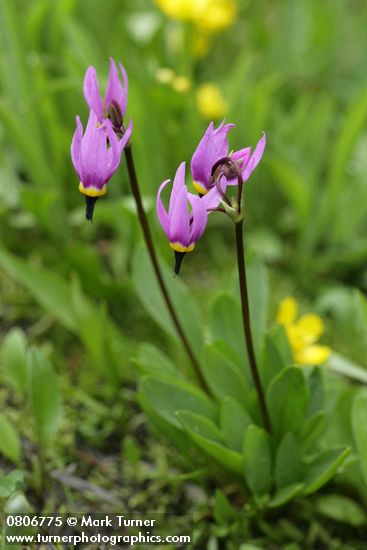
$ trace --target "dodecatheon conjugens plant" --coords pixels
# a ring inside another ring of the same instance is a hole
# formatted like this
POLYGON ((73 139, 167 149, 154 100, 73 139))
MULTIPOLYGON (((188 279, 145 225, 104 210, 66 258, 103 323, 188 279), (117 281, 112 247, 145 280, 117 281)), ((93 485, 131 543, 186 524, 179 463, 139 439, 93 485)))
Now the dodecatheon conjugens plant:
MULTIPOLYGON (((260 161, 264 152, 266 141, 265 132, 257 144, 254 151, 251 156, 251 147, 247 147, 229 154, 228 133, 235 125, 222 122, 220 126, 215 129, 213 122, 211 122, 193 155, 191 163, 191 171, 193 179, 193 185, 196 191, 201 195, 205 195, 215 184, 215 176, 213 173, 213 167, 220 159, 230 156, 231 160, 236 162, 241 172, 243 183, 248 179, 260 161)), ((223 165, 221 166, 222 174, 226 176, 226 185, 237 185, 237 175, 235 170, 228 165, 226 172, 223 165)))
POLYGON ((122 151, 130 135, 127 133, 119 140, 113 129, 111 122, 107 118, 101 125, 98 121, 96 113, 91 108, 86 129, 83 136, 83 127, 78 115, 76 118, 76 127, 71 146, 71 155, 73 164, 80 181, 79 186, 80 192, 86 196, 86 216, 87 220, 92 220, 94 207, 97 198, 105 194, 107 183, 119 166, 122 151))
POLYGON ((252 153, 249 147, 240 150, 232 154, 228 154, 228 132, 235 125, 222 123, 216 130, 213 123, 209 125, 192 158, 191 169, 195 188, 201 196, 196 196, 189 193, 185 184, 185 163, 181 164, 177 170, 173 185, 168 212, 164 208, 161 198, 161 193, 169 180, 163 182, 159 188, 157 198, 157 215, 175 253, 176 261, 174 273, 178 274, 184 255, 194 249, 195 244, 205 230, 209 211, 225 212, 234 223, 239 283, 244 336, 248 353, 249 364, 257 394, 264 428, 271 433, 271 424, 264 391, 257 364, 251 331, 249 302, 247 286, 243 234, 243 223, 244 219, 242 205, 243 185, 261 160, 265 147, 266 140, 265 132, 252 153), (226 193, 227 185, 237 185, 237 197, 229 197, 226 193))
MULTIPOLYGON (((102 98, 95 68, 91 65, 86 72, 83 89, 86 100, 91 110, 86 131, 83 137, 83 126, 77 116, 77 128, 74 135, 71 148, 72 160, 80 181, 79 189, 86 197, 86 219, 92 220, 94 206, 97 198, 105 194, 107 183, 119 165, 122 153, 124 152, 131 191, 136 205, 137 214, 141 227, 157 283, 173 324, 196 374, 202 388, 208 391, 207 385, 201 371, 199 363, 177 313, 164 280, 157 256, 147 217, 143 203, 133 156, 131 139, 132 120, 126 128, 124 121, 127 105, 128 78, 123 65, 119 63, 122 79, 121 81, 117 66, 114 60, 110 57, 110 67, 107 87, 104 99, 102 98)), ((199 215, 202 205, 198 205, 198 196, 191 195, 192 212, 189 219, 191 241, 183 242, 189 245, 199 238, 202 225, 206 223, 206 209, 199 215)))
MULTIPOLYGON (((207 201, 193 194, 188 192, 185 182, 185 169, 186 163, 182 162, 177 169, 172 188, 169 204, 169 208, 167 213, 162 201, 161 194, 163 189, 171 180, 166 180, 160 186, 158 191, 156 207, 159 220, 169 240, 170 245, 175 254, 175 273, 178 274, 183 259, 186 253, 192 251, 205 229, 208 217, 207 206, 207 201), (191 205, 191 212, 188 210, 191 205)), ((217 189, 212 189, 216 196, 213 200, 217 205, 220 199, 217 195, 217 189)))

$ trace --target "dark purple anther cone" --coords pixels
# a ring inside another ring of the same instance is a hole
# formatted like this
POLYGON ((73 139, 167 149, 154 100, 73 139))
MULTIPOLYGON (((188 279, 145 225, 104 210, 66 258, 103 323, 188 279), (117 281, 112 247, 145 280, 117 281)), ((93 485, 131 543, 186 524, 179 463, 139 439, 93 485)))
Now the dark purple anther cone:
POLYGON ((174 271, 176 275, 178 275, 181 267, 182 262, 186 254, 186 252, 180 252, 176 251, 174 252, 175 256, 175 264, 174 271))
POLYGON ((94 207, 98 197, 95 197, 85 196, 86 204, 86 218, 88 221, 92 221, 93 217, 94 207))

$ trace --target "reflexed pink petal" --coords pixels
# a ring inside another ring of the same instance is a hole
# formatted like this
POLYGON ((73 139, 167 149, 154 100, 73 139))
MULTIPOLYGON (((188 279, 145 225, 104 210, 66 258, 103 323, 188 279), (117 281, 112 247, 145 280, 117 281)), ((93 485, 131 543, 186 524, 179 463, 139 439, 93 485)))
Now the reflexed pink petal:
POLYGON ((234 152, 231 156, 232 159, 240 163, 241 170, 243 167, 244 169, 247 164, 249 160, 251 153, 251 147, 247 147, 245 148, 244 148, 234 152))
POLYGON ((186 163, 182 162, 179 166, 176 172, 173 183, 168 213, 171 220, 175 206, 177 198, 180 194, 183 188, 187 194, 187 189, 185 183, 185 171, 186 163))
POLYGON ((103 117, 103 103, 99 88, 99 86, 96 71, 94 67, 90 66, 87 70, 85 75, 83 87, 84 95, 87 102, 90 108, 94 110, 96 114, 99 121, 102 121, 103 117))
POLYGON ((247 181, 251 174, 259 163, 263 155, 265 149, 266 141, 266 136, 264 131, 263 134, 256 146, 254 151, 250 158, 246 167, 242 173, 243 181, 247 181))
MULTIPOLYGON (((231 158, 235 161, 240 163, 240 169, 242 173, 246 167, 250 157, 251 151, 251 147, 247 147, 247 148, 242 149, 235 152, 231 155, 231 158)), ((238 179, 236 176, 235 178, 227 179, 227 184, 230 185, 237 185, 238 183, 238 179)))
POLYGON ((192 209, 191 215, 192 223, 190 229, 190 243, 196 243, 203 233, 207 224, 208 214, 206 208, 205 203, 201 198, 194 194, 188 193, 188 199, 191 205, 192 209))
POLYGON ((157 215, 161 225, 165 232, 168 238, 170 238, 169 228, 170 226, 169 217, 164 206, 162 201, 161 196, 162 191, 165 187, 170 181, 169 179, 163 182, 160 186, 158 190, 156 203, 156 207, 157 215))
POLYGON ((224 120, 221 125, 215 130, 213 122, 210 123, 204 135, 196 149, 193 155, 191 163, 191 171, 193 180, 201 183, 206 187, 208 187, 212 168, 215 163, 222 158, 228 155, 228 133, 235 124, 224 124, 224 120))
POLYGON ((182 186, 176 196, 172 212, 169 216, 170 221, 169 236, 170 242, 177 242, 185 246, 190 246, 190 229, 189 216, 187 191, 186 186, 182 186))
POLYGON ((80 166, 80 155, 81 145, 83 134, 83 129, 81 121, 79 115, 76 118, 76 129, 72 140, 71 149, 71 156, 74 167, 80 179, 81 179, 80 166))

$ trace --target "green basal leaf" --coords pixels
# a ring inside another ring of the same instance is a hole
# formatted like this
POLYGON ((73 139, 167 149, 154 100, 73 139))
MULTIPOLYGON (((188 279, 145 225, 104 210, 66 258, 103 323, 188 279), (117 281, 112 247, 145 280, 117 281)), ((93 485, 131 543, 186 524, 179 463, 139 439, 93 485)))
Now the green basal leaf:
POLYGON ((54 434, 58 427, 62 416, 62 404, 61 395, 59 390, 57 376, 51 364, 45 357, 41 351, 35 348, 31 348, 28 353, 28 358, 30 373, 30 387, 31 405, 38 433, 42 444, 45 444, 49 437, 54 434))
POLYGON ((355 396, 353 400, 351 417, 352 425, 353 435, 357 450, 360 466, 365 483, 367 484, 367 389, 361 389, 355 396))
POLYGON ((316 508, 320 514, 333 520, 348 524, 354 527, 360 527, 366 525, 367 521, 366 511, 356 502, 350 498, 336 494, 328 494, 330 495, 319 496, 316 502, 316 508))
POLYGON ((319 489, 324 485, 335 475, 337 471, 343 464, 350 452, 350 447, 337 447, 339 448, 330 449, 323 451, 310 462, 305 465, 305 472, 304 479, 305 487, 304 494, 307 495, 311 494, 319 489))
POLYGON ((324 411, 318 411, 313 415, 308 417, 303 424, 302 429, 300 435, 300 439, 303 452, 307 451, 312 447, 323 432, 325 430, 327 417, 324 411))
POLYGON ((227 292, 221 292, 215 299, 212 305, 210 317, 210 324, 212 335, 214 340, 224 340, 236 354, 238 360, 243 361, 247 363, 247 354, 244 342, 241 311, 239 303, 237 299, 227 292))
POLYGON ((242 474, 242 457, 240 453, 229 449, 223 445, 223 438, 218 428, 212 421, 205 417, 195 413, 190 412, 186 410, 181 410, 176 413, 176 417, 181 424, 192 441, 207 454, 212 457, 226 468, 236 474, 242 474))
POLYGON ((20 329, 14 327, 5 337, 2 344, 1 355, 3 367, 6 377, 15 390, 21 393, 24 393, 27 383, 27 365, 26 358, 27 342, 24 332, 20 329))
POLYGON ((247 281, 248 289, 251 325, 255 348, 256 350, 260 350, 262 346, 265 332, 268 314, 269 290, 268 274, 265 265, 253 254, 248 257, 247 266, 247 281))
POLYGON ((137 395, 138 401, 141 407, 145 412, 149 418, 150 422, 159 435, 167 438, 183 453, 187 453, 189 444, 189 438, 183 431, 181 426, 177 427, 160 415, 151 404, 145 394, 142 388, 142 384, 141 384, 137 395))
POLYGON ((291 366, 294 362, 293 355, 286 332, 284 326, 280 325, 277 325, 269 331, 269 335, 279 354, 284 367, 291 366))
POLYGON ((284 505, 298 496, 302 493, 305 486, 305 483, 294 483, 294 484, 284 487, 276 492, 276 493, 270 502, 268 506, 271 508, 275 508, 280 507, 284 505))
POLYGON ((6 457, 10 460, 16 463, 20 460, 21 447, 21 443, 20 438, 17 431, 4 415, 0 415, 0 452, 6 457))
POLYGON ((212 393, 218 400, 222 400, 224 396, 229 396, 234 397, 237 401, 246 403, 249 399, 251 390, 245 374, 244 368, 240 368, 222 351, 218 345, 215 343, 205 345, 203 357, 201 362, 203 374, 212 393))
POLYGON ((212 420, 216 420, 218 416, 218 411, 215 405, 203 392, 192 385, 186 382, 169 378, 165 379, 158 379, 148 376, 143 378, 141 385, 141 391, 146 401, 155 413, 169 423, 177 428, 182 427, 175 416, 175 412, 179 410, 184 410, 199 414, 212 420))
MULTIPOLYGON (((243 357, 248 358, 244 341, 243 324, 238 286, 238 276, 237 271, 234 271, 229 282, 229 290, 218 293, 213 303, 211 312, 210 323, 213 339, 217 340, 221 339, 227 342, 236 353, 239 359, 243 357)), ((247 258, 247 281, 252 333, 256 351, 260 353, 263 342, 267 319, 268 311, 268 301, 269 289, 267 273, 264 264, 253 254, 247 258)))
POLYGON ((254 422, 246 411, 244 407, 239 404, 233 397, 228 396, 223 399, 220 411, 220 425, 222 434, 227 445, 231 448, 242 453, 244 435, 247 427, 254 422))
POLYGON ((245 432, 243 450, 243 454, 244 474, 247 485, 254 494, 259 496, 267 494, 270 490, 272 482, 272 463, 269 436, 262 428, 254 425, 250 425, 245 432))
POLYGON ((229 518, 232 513, 232 507, 228 499, 225 494, 221 490, 217 489, 215 492, 214 516, 214 518, 219 525, 223 524, 224 525, 227 523, 229 518))
POLYGON ((139 346, 138 355, 136 361, 138 365, 144 374, 162 374, 181 377, 181 374, 173 363, 163 352, 153 345, 149 343, 144 343, 139 346))
POLYGON ((288 433, 282 440, 279 445, 276 453, 275 462, 275 481, 277 489, 280 489, 294 485, 302 481, 303 475, 302 477, 303 470, 301 448, 297 437, 292 433, 288 433))
POLYGON ((274 339, 273 332, 266 335, 263 349, 261 359, 260 367, 261 378, 265 389, 273 379, 287 364, 284 364, 282 357, 273 339, 274 339))
POLYGON ((185 429, 185 430, 189 431, 191 435, 196 435, 210 440, 217 443, 222 444, 224 443, 223 437, 217 425, 211 420, 201 415, 185 410, 180 410, 176 412, 176 416, 185 429))
POLYGON ((308 403, 308 388, 302 371, 296 367, 288 367, 279 373, 273 380, 269 386, 266 395, 268 405, 272 424, 276 439, 287 433, 291 431, 296 433, 300 431, 307 411, 308 403))
POLYGON ((22 488, 24 476, 23 472, 19 470, 14 470, 6 475, 0 475, 0 498, 8 498, 14 493, 22 488))
POLYGON ((322 368, 318 367, 314 367, 308 375, 307 380, 309 391, 308 416, 312 416, 318 412, 323 408, 324 400, 324 394, 323 373, 322 368))

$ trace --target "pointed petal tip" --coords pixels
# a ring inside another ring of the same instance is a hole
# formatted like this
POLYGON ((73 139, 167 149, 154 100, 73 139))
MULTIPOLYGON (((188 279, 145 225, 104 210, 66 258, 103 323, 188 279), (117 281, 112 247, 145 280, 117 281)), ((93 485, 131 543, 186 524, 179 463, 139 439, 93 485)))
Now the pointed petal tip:
POLYGON ((101 96, 99 88, 98 79, 96 70, 94 66, 89 66, 85 74, 83 85, 83 90, 85 98, 90 108, 94 108, 96 111, 99 118, 102 119, 103 117, 103 105, 101 96))

